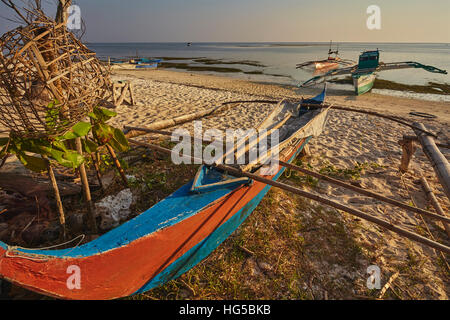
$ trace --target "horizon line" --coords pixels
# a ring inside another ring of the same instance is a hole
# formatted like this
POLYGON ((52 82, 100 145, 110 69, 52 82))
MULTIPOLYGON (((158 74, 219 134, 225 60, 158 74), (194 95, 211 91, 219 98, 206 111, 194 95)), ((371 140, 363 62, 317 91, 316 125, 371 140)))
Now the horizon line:
MULTIPOLYGON (((101 44, 122 43, 193 43, 191 44, 200 43, 253 43, 257 44, 259 43, 263 44, 264 43, 272 44, 281 43, 279 44, 289 43, 296 44, 294 43, 309 44, 329 44, 329 41, 127 41, 109 42, 87 41, 82 41, 84 42, 97 43, 101 44)), ((381 44, 450 44, 450 42, 396 42, 392 41, 382 42, 353 41, 346 41, 334 42, 333 40, 333 44, 348 43, 358 43, 381 44)))

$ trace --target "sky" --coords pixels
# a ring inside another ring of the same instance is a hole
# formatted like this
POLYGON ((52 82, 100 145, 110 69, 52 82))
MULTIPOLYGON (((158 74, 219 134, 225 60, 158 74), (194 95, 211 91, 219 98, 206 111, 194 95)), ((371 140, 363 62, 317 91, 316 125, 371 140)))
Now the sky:
MULTIPOLYGON (((336 42, 421 42, 450 43, 450 0, 367 0, 206 0, 73 0, 81 8, 81 16, 87 27, 87 32, 83 39, 90 42, 326 42, 332 39, 336 42), (370 5, 376 5, 380 8, 381 18, 381 30, 368 30, 366 22, 370 15, 365 11, 370 5)), ((15 14, 0 2, 0 17, 11 18, 15 14)), ((0 34, 12 28, 14 24, 0 18, 0 34)), ((46 11, 53 13, 55 9, 54 0, 44 0, 46 11)))

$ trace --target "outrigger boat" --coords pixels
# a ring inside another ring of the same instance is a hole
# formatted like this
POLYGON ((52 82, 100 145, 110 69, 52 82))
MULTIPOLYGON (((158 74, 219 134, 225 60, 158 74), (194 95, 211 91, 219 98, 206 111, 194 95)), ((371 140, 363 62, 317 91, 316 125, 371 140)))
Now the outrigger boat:
POLYGON ((161 59, 160 59, 135 58, 137 59, 126 60, 122 60, 110 61, 113 70, 119 70, 140 69, 156 69, 162 61, 161 59))
POLYGON ((339 47, 333 51, 332 48, 332 41, 330 41, 330 45, 328 53, 328 58, 323 60, 309 61, 296 65, 296 69, 313 67, 314 70, 318 72, 325 71, 333 70, 337 69, 342 66, 348 66, 357 64, 354 61, 346 59, 342 59, 338 57, 339 53, 339 47), (331 55, 335 55, 334 57, 331 55))
POLYGON ((378 49, 373 51, 364 51, 359 57, 359 65, 346 68, 330 71, 324 74, 311 78, 299 86, 301 87, 316 84, 329 77, 334 77, 344 75, 351 75, 353 82, 355 93, 357 95, 361 95, 371 90, 376 79, 376 72, 388 70, 415 68, 420 68, 432 73, 436 73, 447 74, 447 71, 431 66, 412 61, 402 62, 384 63, 379 61, 380 54, 378 49))
MULTIPOLYGON (((201 166, 195 179, 135 218, 88 243, 68 249, 59 250, 29 249, 10 246, 0 241, 0 277, 15 284, 42 294, 62 299, 113 299, 137 294, 150 290, 182 275, 204 259, 235 231, 253 211, 270 189, 270 185, 246 178, 232 176, 214 166, 201 166), (79 271, 81 286, 75 289, 66 284, 74 269, 79 271)), ((320 134, 326 124, 329 107, 324 107, 325 91, 315 98, 294 103, 282 101, 258 128, 266 130, 268 138, 278 129, 279 143, 269 146, 265 154, 252 162, 239 166, 242 170, 265 176, 266 179, 277 180, 286 168, 277 164, 274 171, 269 174, 262 171, 266 160, 274 156, 273 151, 279 149, 279 159, 286 162, 292 162, 312 137, 320 134)), ((245 148, 236 150, 236 153, 249 151, 245 148)))

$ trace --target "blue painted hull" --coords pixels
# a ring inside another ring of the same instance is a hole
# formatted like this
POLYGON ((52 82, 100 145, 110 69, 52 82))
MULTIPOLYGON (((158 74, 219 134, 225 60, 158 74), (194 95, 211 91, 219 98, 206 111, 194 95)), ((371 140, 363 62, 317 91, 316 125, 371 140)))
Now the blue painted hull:
MULTIPOLYGON (((239 227, 257 207, 264 197, 270 190, 271 186, 267 185, 263 190, 246 205, 206 238, 170 265, 134 294, 142 293, 156 287, 162 285, 171 280, 174 280, 194 267, 209 255, 239 227)), ((311 138, 311 136, 300 146, 296 152, 287 162, 292 162, 298 155, 311 138)), ((284 172, 286 168, 282 167, 275 177, 271 180, 277 180, 284 172)))

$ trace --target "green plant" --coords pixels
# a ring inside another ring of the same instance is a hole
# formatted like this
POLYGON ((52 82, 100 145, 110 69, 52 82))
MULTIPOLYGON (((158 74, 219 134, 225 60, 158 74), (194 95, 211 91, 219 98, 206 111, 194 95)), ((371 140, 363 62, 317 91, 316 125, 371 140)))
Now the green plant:
POLYGON ((2 158, 7 154, 15 154, 26 168, 36 172, 41 172, 47 170, 48 158, 54 160, 62 166, 70 168, 78 168, 84 161, 84 157, 67 146, 71 145, 70 141, 78 137, 83 137, 87 135, 91 129, 91 124, 84 122, 80 122, 75 125, 68 132, 61 136, 54 138, 24 138, 17 135, 12 131, 9 137, 5 138, 0 138, 0 146, 2 149, 0 152, 0 158, 2 158))
POLYGON ((59 109, 55 107, 56 102, 52 102, 47 107, 46 125, 49 131, 49 136, 44 138, 25 138, 11 132, 9 137, 0 138, 0 160, 8 154, 15 154, 25 167, 36 172, 41 172, 47 170, 48 159, 53 160, 65 167, 76 169, 85 161, 84 157, 75 150, 75 139, 80 138, 82 143, 83 151, 89 153, 96 152, 99 146, 108 145, 120 152, 127 151, 129 148, 128 142, 121 130, 106 124, 109 119, 117 115, 116 113, 100 107, 96 107, 89 115, 92 123, 84 122, 78 122, 68 131, 64 134, 56 137, 51 136, 52 128, 54 128, 61 119, 59 109), (92 130, 93 139, 87 137, 92 130))
POLYGON ((127 140, 125 136, 121 130, 107 124, 106 123, 108 120, 117 115, 117 113, 101 107, 96 107, 93 111, 88 114, 91 120, 92 126, 92 131, 95 142, 102 146, 107 145, 111 146, 115 150, 119 152, 124 152, 129 149, 129 145, 127 140))

